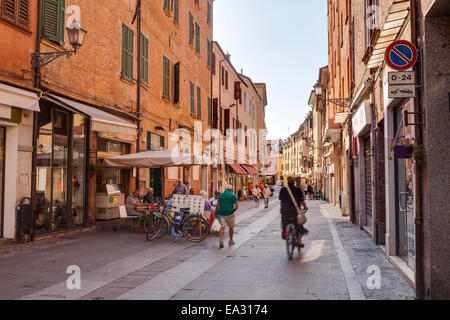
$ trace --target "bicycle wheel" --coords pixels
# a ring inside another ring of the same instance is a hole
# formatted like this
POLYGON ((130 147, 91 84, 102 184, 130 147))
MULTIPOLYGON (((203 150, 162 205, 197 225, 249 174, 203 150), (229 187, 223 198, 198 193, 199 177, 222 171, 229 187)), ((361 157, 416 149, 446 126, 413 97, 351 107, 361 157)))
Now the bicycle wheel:
POLYGON ((189 216, 183 223, 182 228, 185 238, 192 242, 196 242, 196 243, 204 241, 209 235, 209 222, 205 218, 198 216, 189 216))
POLYGON ((160 232, 161 231, 162 221, 163 219, 156 218, 154 219, 153 219, 151 224, 150 224, 146 233, 146 237, 147 241, 151 241, 155 239, 160 232))
POLYGON ((156 239, 160 239, 162 238, 169 232, 170 224, 166 217, 162 217, 162 218, 158 220, 160 220, 160 224, 159 231, 156 236, 156 239))
POLYGON ((143 225, 145 232, 147 232, 155 219, 155 217, 153 213, 148 213, 143 216, 143 225))
POLYGON ((292 261, 293 257, 296 245, 298 240, 296 238, 295 240, 296 234, 292 226, 288 226, 289 234, 286 239, 287 251, 288 259, 292 261))

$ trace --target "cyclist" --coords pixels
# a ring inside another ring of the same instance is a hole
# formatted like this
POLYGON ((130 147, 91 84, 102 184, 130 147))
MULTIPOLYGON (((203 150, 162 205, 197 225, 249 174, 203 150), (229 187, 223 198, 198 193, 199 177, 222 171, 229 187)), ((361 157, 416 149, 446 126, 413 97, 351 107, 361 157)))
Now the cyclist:
MULTIPOLYGON (((282 236, 284 240, 286 237, 285 233, 286 231, 286 227, 290 224, 294 224, 298 233, 298 246, 302 248, 304 247, 302 240, 303 235, 310 233, 303 225, 298 224, 297 216, 297 212, 296 208, 288 191, 286 187, 283 187, 280 192, 279 199, 281 202, 282 229, 282 236)), ((303 191, 299 188, 295 186, 295 178, 289 176, 288 181, 288 186, 292 192, 296 201, 299 207, 303 206, 306 210, 308 208, 305 202, 303 191)))

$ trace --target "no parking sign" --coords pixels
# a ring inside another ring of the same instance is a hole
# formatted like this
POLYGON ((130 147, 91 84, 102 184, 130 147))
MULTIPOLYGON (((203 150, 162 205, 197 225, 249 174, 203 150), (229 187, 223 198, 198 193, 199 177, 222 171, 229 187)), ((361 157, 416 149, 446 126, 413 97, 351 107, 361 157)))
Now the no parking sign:
POLYGON ((387 48, 385 57, 387 63, 392 69, 401 71, 406 70, 414 66, 417 61, 418 55, 417 49, 411 42, 403 40, 399 40, 394 42, 387 48))

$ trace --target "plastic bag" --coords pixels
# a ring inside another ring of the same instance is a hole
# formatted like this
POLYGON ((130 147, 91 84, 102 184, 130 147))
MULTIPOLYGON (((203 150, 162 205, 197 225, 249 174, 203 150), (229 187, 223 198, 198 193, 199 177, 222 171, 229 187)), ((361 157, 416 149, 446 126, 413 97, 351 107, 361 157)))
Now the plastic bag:
POLYGON ((219 232, 221 228, 221 225, 218 219, 216 218, 214 221, 212 226, 211 229, 212 232, 219 232))

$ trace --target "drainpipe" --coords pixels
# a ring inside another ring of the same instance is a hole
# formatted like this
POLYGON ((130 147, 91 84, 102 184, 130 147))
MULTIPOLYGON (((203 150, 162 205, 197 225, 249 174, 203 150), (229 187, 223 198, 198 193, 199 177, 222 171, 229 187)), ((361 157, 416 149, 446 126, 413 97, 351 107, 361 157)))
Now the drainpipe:
MULTIPOLYGON (((415 222, 416 257, 415 262, 415 273, 416 299, 421 300, 425 299, 424 266, 424 248, 423 225, 423 187, 422 180, 423 164, 415 164, 415 173, 416 177, 415 190, 416 199, 415 208, 416 213, 415 222)), ((414 100, 415 123, 421 123, 421 118, 419 113, 423 111, 421 100, 424 83, 423 62, 423 54, 422 47, 419 47, 418 38, 420 27, 417 22, 418 10, 417 12, 418 7, 415 0, 410 0, 411 16, 411 38, 414 45, 418 48, 419 54, 419 62, 414 66, 414 70, 420 82, 421 88, 417 92, 417 96, 414 100)), ((419 124, 415 129, 416 133, 416 140, 423 145, 423 135, 422 128, 419 124)))
POLYGON ((372 128, 373 142, 372 149, 374 164, 374 171, 371 176, 374 177, 374 196, 372 196, 372 199, 375 198, 374 205, 374 211, 372 214, 374 229, 373 227, 374 237, 375 242, 377 245, 379 241, 378 232, 379 227, 378 224, 378 181, 377 177, 378 171, 378 165, 377 160, 378 162, 377 133, 378 131, 376 127, 377 125, 377 115, 375 99, 375 85, 374 78, 375 72, 371 72, 372 77, 371 84, 371 92, 372 90, 371 99, 372 121, 372 128))
MULTIPOLYGON (((141 0, 137 0, 136 17, 137 15, 137 53, 138 51, 137 58, 137 117, 139 118, 137 127, 138 127, 137 139, 136 152, 139 153, 141 148, 140 149, 141 139, 141 98, 141 76, 140 65, 141 61, 140 60, 141 54, 140 49, 141 51, 141 12, 142 4, 141 0)), ((140 175, 140 169, 136 167, 136 189, 139 189, 140 175)))
MULTIPOLYGON (((34 111, 33 116, 33 135, 32 140, 33 148, 32 157, 31 180, 31 201, 33 214, 36 212, 37 206, 36 190, 37 174, 37 147, 38 125, 38 113, 34 111)), ((38 11, 36 34, 36 39, 35 52, 38 53, 41 51, 40 46, 42 23, 42 0, 37 0, 37 13, 38 11)), ((40 89, 40 79, 41 75, 39 66, 34 68, 34 87, 40 89)), ((31 242, 33 240, 34 230, 34 222, 32 228, 32 234, 30 238, 31 242)), ((16 239, 16 242, 21 240, 20 239, 16 239)))

